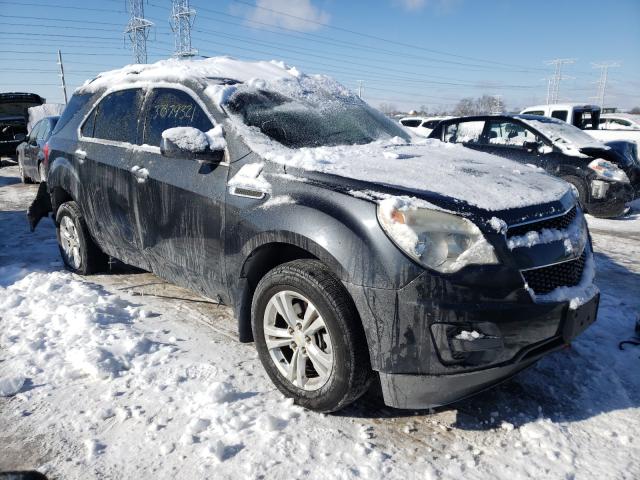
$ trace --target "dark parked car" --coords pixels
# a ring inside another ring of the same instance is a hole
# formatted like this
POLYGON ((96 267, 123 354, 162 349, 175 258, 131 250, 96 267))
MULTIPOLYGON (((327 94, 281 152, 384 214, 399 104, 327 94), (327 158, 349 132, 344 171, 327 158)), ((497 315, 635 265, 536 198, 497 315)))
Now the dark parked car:
POLYGON ((534 115, 492 115, 455 118, 442 121, 429 137, 452 143, 460 143, 467 147, 540 167, 572 184, 577 190, 583 209, 596 216, 613 217, 621 215, 626 209, 626 204, 640 195, 640 166, 636 161, 615 148, 610 148, 577 128, 558 119, 534 115))
POLYGON ((246 63, 225 57, 194 61, 167 61, 105 73, 76 91, 49 140, 48 173, 29 212, 32 225, 52 210, 62 257, 68 269, 84 275, 104 269, 109 255, 231 306, 237 315, 240 341, 255 341, 264 368, 279 390, 305 407, 321 411, 338 410, 361 396, 373 379, 380 382, 386 404, 398 407, 419 408, 445 404, 480 391, 527 367, 546 354, 563 347, 595 320, 600 295, 593 283, 594 263, 586 222, 570 186, 542 172, 520 175, 520 164, 435 141, 413 146, 402 128, 327 76, 307 76, 276 62, 246 63), (553 235, 540 236, 542 230, 553 230, 553 235))
POLYGON ((28 112, 28 108, 41 105, 46 101, 38 95, 30 93, 0 93, 0 156, 9 156, 16 159, 16 147, 23 142, 27 134, 28 112))
POLYGON ((18 162, 21 179, 23 183, 40 182, 46 179, 45 165, 44 161, 45 155, 45 146, 58 120, 59 116, 50 116, 42 119, 36 123, 26 139, 17 148, 18 162))

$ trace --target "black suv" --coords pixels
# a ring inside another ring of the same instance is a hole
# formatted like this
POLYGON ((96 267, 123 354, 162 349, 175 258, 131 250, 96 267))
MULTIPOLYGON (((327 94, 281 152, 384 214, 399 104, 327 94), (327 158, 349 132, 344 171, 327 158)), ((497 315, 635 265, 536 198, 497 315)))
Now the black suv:
POLYGON ((444 404, 475 393, 527 367, 542 356, 565 345, 596 319, 599 294, 592 282, 595 268, 584 216, 569 185, 537 170, 523 176, 515 162, 430 140, 412 146, 403 130, 336 82, 324 76, 309 76, 274 62, 243 63, 226 57, 195 61, 167 61, 105 73, 76 91, 51 137, 48 176, 29 212, 32 225, 52 210, 62 257, 69 270, 85 275, 104 268, 109 255, 230 306, 236 311, 240 341, 255 341, 263 365, 278 389, 305 407, 321 411, 338 410, 361 396, 373 379, 380 382, 387 405, 416 409, 444 404), (552 239, 538 234, 544 229, 553 231, 552 239))
POLYGON ((0 93, 0 156, 9 156, 13 158, 17 158, 16 147, 25 140, 27 135, 28 113, 28 108, 41 105, 46 101, 38 95, 31 93, 0 93))
POLYGON ((486 152, 542 168, 549 173, 565 180, 576 188, 582 206, 590 214, 601 217, 616 217, 625 212, 627 203, 640 195, 640 166, 632 155, 625 152, 626 145, 610 147, 596 140, 581 130, 558 119, 534 115, 490 115, 454 118, 441 121, 429 137, 451 143, 457 143, 473 149, 486 152))

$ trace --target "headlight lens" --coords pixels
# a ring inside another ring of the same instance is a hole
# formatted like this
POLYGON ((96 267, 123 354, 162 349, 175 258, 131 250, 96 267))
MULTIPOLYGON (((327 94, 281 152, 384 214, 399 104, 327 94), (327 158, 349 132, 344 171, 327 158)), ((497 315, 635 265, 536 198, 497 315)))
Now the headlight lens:
POLYGON ((631 183, 625 172, 614 164, 604 159, 596 159, 589 163, 588 167, 597 174, 598 178, 606 180, 622 182, 623 183, 631 183))
POLYGON ((427 267, 443 273, 453 273, 470 264, 499 264, 493 248, 486 240, 475 224, 459 216, 436 210, 425 208, 419 208, 400 198, 390 198, 382 201, 378 207, 378 219, 383 229, 399 248, 413 259, 427 267))

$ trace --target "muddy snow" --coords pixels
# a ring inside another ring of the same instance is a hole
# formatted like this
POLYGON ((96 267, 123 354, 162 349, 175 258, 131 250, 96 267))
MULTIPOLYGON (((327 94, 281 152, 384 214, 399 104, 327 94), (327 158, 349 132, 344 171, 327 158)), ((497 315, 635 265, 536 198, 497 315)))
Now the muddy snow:
POLYGON ((274 388, 259 364, 253 345, 239 344, 235 337, 235 321, 229 310, 150 275, 114 265, 110 273, 83 278, 65 272, 59 258, 52 221, 44 220, 35 233, 29 233, 24 213, 37 188, 19 183, 17 168, 5 162, 0 177, 0 469, 35 468, 57 478, 318 478, 474 478, 566 478, 632 479, 640 477, 640 347, 618 348, 618 342, 632 337, 634 321, 640 311, 640 214, 634 213, 622 220, 589 219, 596 253, 597 283, 603 293, 598 321, 572 344, 572 348, 555 353, 503 385, 459 403, 432 411, 402 411, 385 408, 373 393, 334 416, 316 414, 294 406, 274 388))

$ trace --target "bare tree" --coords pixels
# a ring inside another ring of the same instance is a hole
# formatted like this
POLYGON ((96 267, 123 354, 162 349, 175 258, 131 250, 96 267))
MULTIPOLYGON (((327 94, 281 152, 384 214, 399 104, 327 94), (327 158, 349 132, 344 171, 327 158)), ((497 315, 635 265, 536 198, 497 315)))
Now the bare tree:
POLYGON ((640 114, 640 106, 635 106, 637 107, 634 107, 630 110, 629 111, 630 114, 640 114))
POLYGON ((462 98, 454 108, 452 112, 454 116, 462 116, 475 115, 477 112, 476 104, 473 98, 468 97, 462 98))
POLYGON ((387 115, 391 115, 397 112, 397 106, 391 103, 382 103, 378 106, 380 110, 387 115))

